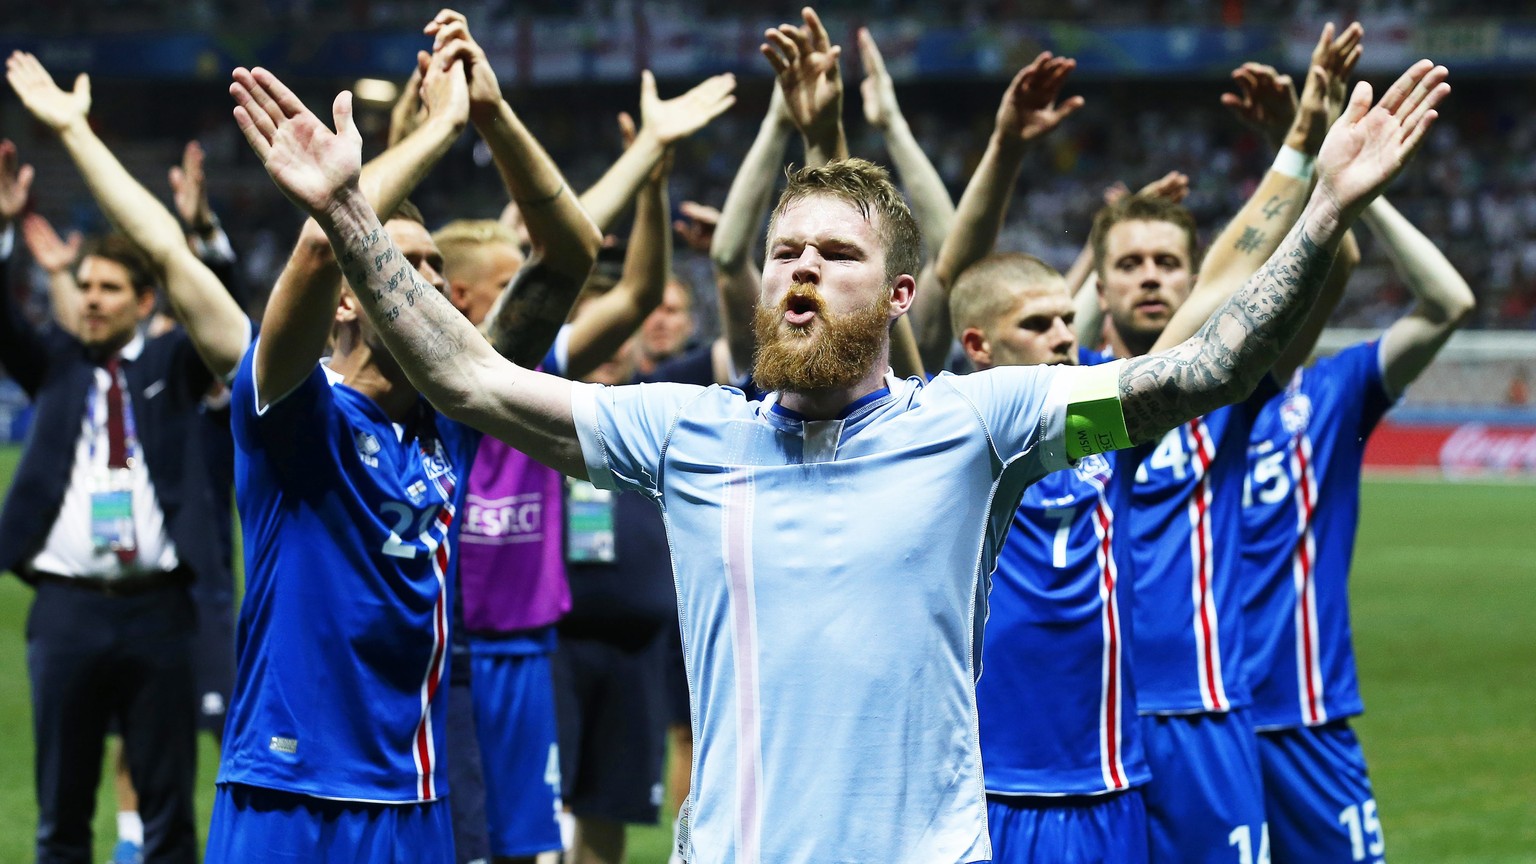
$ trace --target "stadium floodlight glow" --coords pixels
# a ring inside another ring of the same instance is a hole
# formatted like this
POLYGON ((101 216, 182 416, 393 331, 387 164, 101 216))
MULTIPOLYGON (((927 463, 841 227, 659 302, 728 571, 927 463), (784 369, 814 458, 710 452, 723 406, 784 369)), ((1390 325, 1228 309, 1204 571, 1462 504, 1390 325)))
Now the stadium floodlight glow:
POLYGON ((393 82, 388 80, 372 78, 359 78, 353 88, 354 96, 360 101, 369 103, 392 104, 398 95, 398 86, 393 82))

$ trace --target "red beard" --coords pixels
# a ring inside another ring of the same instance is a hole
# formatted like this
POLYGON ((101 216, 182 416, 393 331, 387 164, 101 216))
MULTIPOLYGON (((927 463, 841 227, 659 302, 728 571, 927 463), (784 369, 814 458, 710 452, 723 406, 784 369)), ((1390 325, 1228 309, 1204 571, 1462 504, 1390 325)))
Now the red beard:
POLYGON ((889 329, 888 302, 882 298, 863 309, 840 315, 830 314, 814 285, 793 285, 774 310, 759 305, 755 313, 754 326, 757 344, 753 372, 754 384, 766 391, 802 392, 853 387, 866 376, 880 357, 884 338, 889 329), (805 327, 786 323, 784 316, 792 307, 796 309, 815 311, 815 316, 805 327))

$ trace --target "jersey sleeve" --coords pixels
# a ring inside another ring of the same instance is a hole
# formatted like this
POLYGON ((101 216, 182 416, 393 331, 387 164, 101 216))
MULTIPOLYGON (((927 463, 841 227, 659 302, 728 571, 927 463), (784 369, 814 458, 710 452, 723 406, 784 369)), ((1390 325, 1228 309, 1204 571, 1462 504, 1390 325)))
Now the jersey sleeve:
POLYGON ((668 437, 682 408, 705 392, 705 388, 693 385, 660 383, 611 386, 577 382, 573 385, 572 412, 589 479, 598 488, 622 491, 636 491, 651 497, 659 496, 661 487, 661 463, 668 437))
POLYGON ((291 391, 264 408, 260 407, 254 376, 254 359, 259 338, 250 344, 237 369, 231 384, 231 428, 237 442, 243 449, 265 451, 267 459, 276 462, 295 460, 333 438, 334 411, 328 410, 333 397, 326 368, 317 362, 309 375, 291 391))
POLYGON ((1004 366, 960 376, 943 375, 974 405, 987 431, 997 458, 1006 463, 1023 454, 1033 456, 1043 473, 1069 467, 1066 444, 1067 408, 1074 385, 1082 383, 1085 370, 1063 366, 1004 366))
POLYGON ((1397 401, 1389 392, 1384 378, 1379 339, 1351 346, 1320 362, 1318 371, 1325 370, 1338 380, 1338 385, 1346 389, 1346 404, 1359 405, 1359 424, 1356 432, 1361 439, 1369 437, 1384 415, 1397 401))

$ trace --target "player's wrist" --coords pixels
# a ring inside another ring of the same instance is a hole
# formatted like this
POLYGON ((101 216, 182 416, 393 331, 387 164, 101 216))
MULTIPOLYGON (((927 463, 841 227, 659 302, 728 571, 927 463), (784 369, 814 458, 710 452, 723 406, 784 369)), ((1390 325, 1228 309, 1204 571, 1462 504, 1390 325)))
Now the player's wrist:
POLYGON ((1280 147, 1270 170, 1275 173, 1305 182, 1309 182, 1314 175, 1315 158, 1307 152, 1288 143, 1280 147))

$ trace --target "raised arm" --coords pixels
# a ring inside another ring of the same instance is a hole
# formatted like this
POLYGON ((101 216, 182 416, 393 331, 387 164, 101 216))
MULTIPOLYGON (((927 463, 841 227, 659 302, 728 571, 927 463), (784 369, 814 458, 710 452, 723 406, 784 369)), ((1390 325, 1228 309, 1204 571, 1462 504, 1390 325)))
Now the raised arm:
MULTIPOLYGON (((311 373, 325 349, 333 325, 342 275, 326 235, 317 223, 306 222, 289 260, 279 275, 265 310, 261 337, 254 358, 256 390, 265 404, 288 394, 311 373)), ((444 70, 439 63, 423 63, 418 57, 418 64, 427 66, 422 87, 424 118, 413 132, 363 166, 359 186, 376 213, 392 214, 449 148, 467 124, 469 101, 461 67, 444 70)))
POLYGON ((739 375, 751 369, 754 347, 753 318, 760 290, 761 259, 754 255, 753 248, 769 208, 775 180, 783 165, 786 144, 795 127, 785 105, 782 87, 774 84, 768 109, 755 138, 737 170, 720 211, 709 249, 721 309, 722 333, 716 349, 718 354, 722 343, 729 356, 730 364, 739 375))
POLYGON ((667 178, 672 159, 669 155, 657 167, 637 198, 635 213, 621 277, 610 291, 585 303, 571 322, 566 376, 577 381, 610 359, 661 302, 671 269, 672 247, 667 190, 667 178))
POLYGON ((1318 182, 1301 216, 1270 260, 1189 339, 1172 349, 1121 362, 1118 375, 1119 398, 1132 442, 1152 441, 1172 427, 1249 395, 1302 326, 1346 231, 1368 203, 1401 171, 1438 115, 1434 108, 1449 92, 1446 70, 1424 59, 1405 72, 1373 108, 1369 84, 1358 84, 1343 115, 1328 133, 1316 161, 1318 182))
POLYGON ((65 331, 74 334, 78 332, 80 289, 71 270, 78 260, 82 244, 82 237, 78 231, 70 231, 67 239, 61 239, 46 218, 36 213, 29 213, 22 219, 21 234, 34 261, 47 273, 50 303, 55 324, 65 331))
POLYGON ((1415 307, 1389 327, 1382 337, 1381 354, 1384 380, 1390 393, 1399 395, 1422 373, 1450 337, 1472 313, 1475 307, 1474 296, 1468 284, 1437 246, 1384 198, 1378 198, 1364 211, 1363 220, 1384 249, 1415 300, 1415 307))
POLYGON ((90 88, 88 76, 78 75, 71 93, 62 91, 33 55, 16 51, 7 61, 7 78, 32 115, 50 127, 60 138, 106 217, 145 253, 162 278, 171 303, 203 361, 216 377, 225 378, 235 368, 249 343, 249 321, 215 274, 193 254, 175 217, 125 170, 89 126, 90 88))
POLYGON ((496 76, 480 45, 473 39, 462 15, 445 9, 425 28, 434 38, 434 54, 429 75, 448 64, 462 63, 468 86, 469 117, 487 145, 511 198, 518 203, 531 246, 529 257, 487 315, 484 326, 497 351, 526 366, 535 366, 547 351, 591 269, 602 237, 568 186, 557 166, 502 96, 496 76))
POLYGON ((840 71, 841 46, 832 45, 828 34, 814 9, 805 6, 802 10, 804 26, 785 24, 765 32, 766 42, 759 47, 774 70, 784 96, 786 110, 804 139, 807 165, 819 166, 833 160, 847 158, 849 154, 842 117, 843 87, 840 71))
POLYGON ((1274 165, 1267 171, 1256 190, 1211 245, 1189 297, 1169 323, 1153 350, 1168 348, 1189 338, 1271 256, 1299 215, 1311 186, 1311 165, 1336 110, 1330 111, 1330 93, 1338 94, 1338 110, 1342 110, 1343 87, 1359 57, 1360 25, 1354 23, 1335 39, 1333 24, 1326 24, 1314 51, 1298 108, 1287 78, 1266 65, 1246 64, 1233 73, 1247 101, 1237 108, 1273 142, 1278 134, 1283 136, 1274 165))
POLYGON ((280 189, 324 229, 361 304, 389 350, 413 384, 444 413, 499 438, 552 467, 579 478, 586 475, 571 413, 572 382, 522 368, 501 357, 440 292, 424 281, 394 245, 359 186, 361 137, 352 119, 351 93, 342 92, 332 105, 336 132, 326 128, 287 87, 265 70, 236 69, 232 89, 237 124, 280 189))
POLYGON ((640 108, 641 125, 634 141, 595 185, 581 195, 581 202, 602 232, 606 233, 637 194, 651 173, 675 143, 692 135, 734 104, 735 77, 728 73, 711 77, 680 96, 667 100, 659 99, 655 78, 648 69, 642 72, 640 108))
POLYGON ((864 115, 869 125, 881 131, 891 158, 899 174, 923 236, 927 257, 931 260, 937 255, 939 246, 948 233, 956 208, 941 177, 915 138, 897 100, 893 81, 887 70, 880 50, 867 27, 858 30, 860 57, 866 74, 859 87, 864 115))
POLYGON ((35 172, 31 165, 19 163, 15 143, 4 139, 0 144, 0 237, 10 234, 11 240, 0 248, 0 368, 31 396, 35 396, 48 373, 48 361, 40 335, 22 313, 11 289, 10 280, 15 222, 27 205, 35 172))
POLYGON ((1005 92, 995 117, 994 129, 986 149, 961 198, 953 224, 937 256, 936 273, 946 292, 964 269, 991 252, 1004 221, 1027 150, 1033 142, 1053 130, 1085 101, 1078 95, 1057 104, 1062 84, 1075 66, 1075 59, 1054 57, 1050 52, 1043 52, 1017 73, 1005 92))

